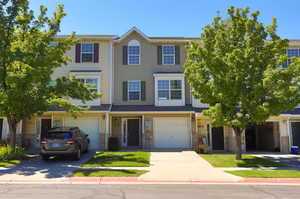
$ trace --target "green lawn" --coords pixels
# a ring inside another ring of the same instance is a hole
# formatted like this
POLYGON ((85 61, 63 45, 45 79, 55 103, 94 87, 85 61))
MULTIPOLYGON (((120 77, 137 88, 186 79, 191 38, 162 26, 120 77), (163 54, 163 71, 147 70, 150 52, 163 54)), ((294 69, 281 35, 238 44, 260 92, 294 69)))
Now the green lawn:
POLYGON ((85 163, 80 166, 82 167, 146 167, 150 166, 149 162, 150 156, 150 152, 100 152, 96 154, 90 159, 90 160, 85 163))
POLYGON ((253 156, 249 155, 244 155, 242 156, 243 160, 235 160, 235 155, 233 154, 201 154, 200 157, 201 157, 208 161, 212 166, 217 167, 287 167, 287 166, 273 161, 253 156))
POLYGON ((100 170, 80 170, 74 171, 73 176, 80 177, 137 177, 149 171, 141 170, 104 170, 98 169, 100 170))
POLYGON ((17 164, 21 163, 21 160, 10 160, 6 161, 0 161, 0 167, 11 167, 16 165, 17 164))
POLYGON ((249 178, 300 178, 300 171, 296 170, 238 170, 234 171, 225 171, 228 173, 238 176, 249 178))

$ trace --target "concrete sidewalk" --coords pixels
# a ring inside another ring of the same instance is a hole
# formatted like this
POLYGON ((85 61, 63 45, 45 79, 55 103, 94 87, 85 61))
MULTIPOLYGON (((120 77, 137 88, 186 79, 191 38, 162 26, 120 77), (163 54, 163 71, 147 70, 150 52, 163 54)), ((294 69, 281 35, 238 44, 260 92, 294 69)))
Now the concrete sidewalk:
POLYGON ((37 180, 31 179, 23 180, 19 179, 9 180, 0 180, 0 184, 266 184, 287 185, 296 185, 300 186, 300 178, 246 178, 238 180, 197 180, 179 179, 175 180, 167 179, 143 179, 136 177, 69 177, 67 178, 53 179, 37 180))
POLYGON ((221 169, 217 168, 213 168, 207 161, 201 158, 198 154, 193 151, 181 151, 179 152, 152 152, 151 155, 150 164, 151 164, 149 172, 139 177, 139 179, 144 180, 163 180, 161 179, 170 180, 196 180, 220 181, 238 181, 243 178, 226 173, 221 169))

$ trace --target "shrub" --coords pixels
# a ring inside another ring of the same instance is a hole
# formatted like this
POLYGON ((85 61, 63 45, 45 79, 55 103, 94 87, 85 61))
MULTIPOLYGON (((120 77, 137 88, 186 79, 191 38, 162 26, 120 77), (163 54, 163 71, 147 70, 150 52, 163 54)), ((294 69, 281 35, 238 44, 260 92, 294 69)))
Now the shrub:
POLYGON ((0 161, 18 160, 20 160, 24 158, 25 156, 25 150, 23 148, 16 146, 16 148, 14 149, 11 147, 7 145, 5 146, 0 146, 0 161))
POLYGON ((118 151, 120 148, 119 142, 119 138, 117 137, 109 137, 108 142, 108 150, 111 151, 118 151))
POLYGON ((8 145, 8 141, 9 140, 3 139, 1 140, 0 141, 0 146, 7 146, 8 145))

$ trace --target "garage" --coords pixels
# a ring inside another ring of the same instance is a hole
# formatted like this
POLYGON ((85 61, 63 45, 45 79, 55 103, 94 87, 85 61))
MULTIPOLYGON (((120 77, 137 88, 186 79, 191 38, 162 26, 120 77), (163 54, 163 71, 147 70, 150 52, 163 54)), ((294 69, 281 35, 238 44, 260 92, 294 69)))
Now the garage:
POLYGON ((154 141, 154 147, 157 148, 190 148, 191 146, 191 137, 189 129, 189 118, 183 117, 157 117, 153 119, 154 141))
POLYGON ((258 125, 254 124, 247 127, 245 131, 246 146, 246 150, 249 151, 262 151, 275 152, 279 152, 280 150, 280 142, 279 123, 277 122, 265 122, 265 123, 258 125))
POLYGON ((297 146, 300 147, 300 122, 291 122, 292 139, 292 144, 293 146, 297 146))
POLYGON ((78 119, 70 118, 66 118, 64 122, 64 126, 69 127, 79 127, 84 133, 88 134, 89 140, 90 138, 90 143, 89 148, 92 149, 99 149, 100 147, 100 139, 99 126, 99 122, 98 118, 76 118, 78 119))

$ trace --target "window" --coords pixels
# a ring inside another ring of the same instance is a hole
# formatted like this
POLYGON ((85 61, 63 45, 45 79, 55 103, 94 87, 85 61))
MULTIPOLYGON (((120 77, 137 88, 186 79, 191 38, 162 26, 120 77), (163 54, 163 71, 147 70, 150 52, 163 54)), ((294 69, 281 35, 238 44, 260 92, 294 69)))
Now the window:
POLYGON ((93 62, 94 52, 94 48, 93 50, 94 45, 91 43, 82 43, 81 48, 81 62, 93 62))
POLYGON ((140 46, 128 46, 128 64, 132 65, 136 65, 140 64, 140 46))
POLYGON ((141 81, 137 80, 133 80, 135 81, 128 81, 128 100, 140 100, 141 98, 141 81))
POLYGON ((283 68, 286 68, 290 63, 291 65, 292 59, 290 58, 295 57, 300 57, 300 49, 288 49, 286 52, 288 57, 287 62, 283 64, 283 68))
POLYGON ((85 86, 90 90, 90 91, 98 93, 98 79, 96 78, 77 78, 77 81, 81 82, 88 85, 85 86))
POLYGON ((128 63, 130 65, 139 65, 140 63, 140 45, 139 41, 136 40, 132 40, 128 42, 128 51, 127 49, 128 63))
POLYGON ((58 42, 50 42, 49 45, 49 47, 57 47, 59 45, 58 42))
POLYGON ((161 100, 181 100, 182 98, 182 80, 159 80, 157 81, 158 93, 158 99, 161 100))
POLYGON ((171 65, 175 64, 175 46, 171 45, 164 45, 166 46, 162 46, 162 56, 163 64, 167 65, 171 65))

